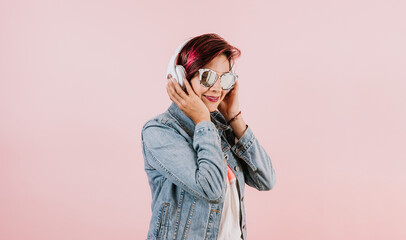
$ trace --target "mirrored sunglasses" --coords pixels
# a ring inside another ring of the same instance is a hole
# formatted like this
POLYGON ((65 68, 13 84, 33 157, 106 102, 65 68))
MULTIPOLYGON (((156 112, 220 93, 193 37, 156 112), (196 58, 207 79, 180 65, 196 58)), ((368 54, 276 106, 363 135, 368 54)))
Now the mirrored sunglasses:
MULTIPOLYGON (((201 84, 205 87, 210 87, 214 85, 218 79, 218 74, 214 71, 210 69, 199 69, 199 79, 201 84)), ((223 90, 227 90, 231 89, 234 85, 238 78, 238 74, 237 76, 232 70, 229 72, 225 73, 220 77, 221 81, 221 86, 223 90)))

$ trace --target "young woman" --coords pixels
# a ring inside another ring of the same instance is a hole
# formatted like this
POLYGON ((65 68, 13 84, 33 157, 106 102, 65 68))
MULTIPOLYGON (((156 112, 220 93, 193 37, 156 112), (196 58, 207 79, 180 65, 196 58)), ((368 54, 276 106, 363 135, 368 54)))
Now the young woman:
POLYGON ((275 172, 270 158, 263 147, 259 143, 251 129, 244 121, 240 109, 238 96, 239 84, 232 67, 234 60, 240 56, 240 50, 232 46, 217 34, 205 34, 189 39, 177 56, 176 64, 184 67, 186 79, 183 80, 185 88, 168 75, 167 92, 172 102, 167 111, 147 121, 142 130, 142 143, 145 167, 152 194, 152 214, 147 239, 226 239, 233 240, 246 239, 246 222, 244 204, 244 183, 261 191, 272 189, 275 184, 275 172))

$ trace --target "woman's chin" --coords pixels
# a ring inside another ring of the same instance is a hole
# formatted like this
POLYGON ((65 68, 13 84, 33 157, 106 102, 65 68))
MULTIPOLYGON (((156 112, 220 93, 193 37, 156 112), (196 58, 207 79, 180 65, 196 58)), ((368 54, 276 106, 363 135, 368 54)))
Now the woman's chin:
POLYGON ((206 104, 207 109, 208 107, 209 112, 213 112, 217 110, 217 105, 211 105, 213 104, 208 105, 206 104))
POLYGON ((208 109, 210 111, 208 112, 213 112, 217 110, 218 105, 217 103, 213 103, 209 102, 205 99, 203 101, 208 109))

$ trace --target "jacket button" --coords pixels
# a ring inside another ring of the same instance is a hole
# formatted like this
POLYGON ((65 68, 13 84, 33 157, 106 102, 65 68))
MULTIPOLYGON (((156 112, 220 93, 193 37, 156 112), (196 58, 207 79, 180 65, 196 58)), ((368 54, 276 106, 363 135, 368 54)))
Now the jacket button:
POLYGON ((236 167, 235 165, 234 170, 238 172, 239 171, 239 167, 237 165, 236 167))
POLYGON ((227 161, 229 157, 227 156, 229 155, 225 155, 225 158, 227 161))

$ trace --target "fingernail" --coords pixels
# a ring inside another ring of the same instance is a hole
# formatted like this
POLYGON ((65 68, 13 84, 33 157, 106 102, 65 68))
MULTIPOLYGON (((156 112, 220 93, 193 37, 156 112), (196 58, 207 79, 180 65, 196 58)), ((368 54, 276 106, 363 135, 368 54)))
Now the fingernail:
POLYGON ((173 76, 170 74, 169 74, 167 75, 167 79, 169 79, 173 76))

